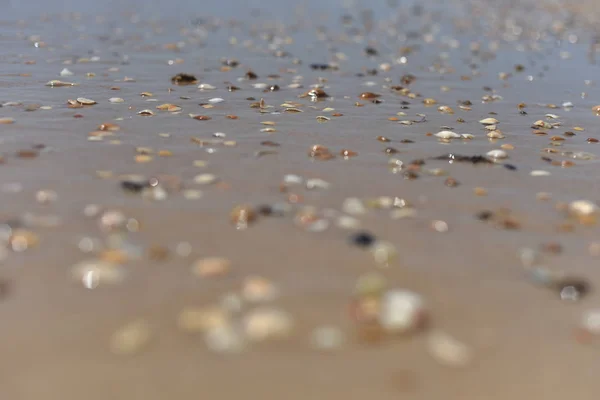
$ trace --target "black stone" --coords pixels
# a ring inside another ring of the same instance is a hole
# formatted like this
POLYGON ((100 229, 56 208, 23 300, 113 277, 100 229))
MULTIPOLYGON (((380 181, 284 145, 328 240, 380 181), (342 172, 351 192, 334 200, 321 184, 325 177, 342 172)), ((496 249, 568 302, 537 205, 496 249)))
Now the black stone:
POLYGON ((126 181, 121 181, 121 186, 124 190, 136 193, 138 193, 150 186, 148 182, 126 181))
POLYGON ((350 236, 350 242, 354 245, 362 248, 366 248, 371 246, 376 241, 375 236, 368 232, 361 231, 350 236))

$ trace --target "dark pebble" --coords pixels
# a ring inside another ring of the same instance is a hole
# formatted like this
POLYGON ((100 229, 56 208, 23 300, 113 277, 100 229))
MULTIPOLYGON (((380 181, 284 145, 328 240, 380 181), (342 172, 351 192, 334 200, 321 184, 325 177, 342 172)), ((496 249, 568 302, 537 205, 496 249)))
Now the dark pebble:
POLYGON ((503 164, 504 168, 505 168, 512 171, 517 170, 517 167, 515 165, 511 164, 503 164))
POLYGON ((122 183, 121 181, 121 186, 124 190, 136 193, 142 192, 141 191, 146 188, 149 187, 149 183, 147 182, 127 181, 123 181, 122 183))
POLYGON ((379 54, 377 50, 378 49, 376 49, 372 47, 368 47, 365 49, 365 53, 369 56, 377 56, 379 54))
POLYGON ((487 221, 491 219, 494 215, 494 213, 490 211, 486 210, 484 211, 482 211, 476 214, 476 218, 482 221, 487 221))
POLYGON ((370 247, 375 241, 375 236, 368 232, 359 232, 350 236, 350 242, 354 245, 363 248, 370 247))
POLYGON ((484 156, 478 155, 470 156, 460 155, 452 153, 432 158, 435 160, 448 160, 450 163, 455 162, 465 162, 475 164, 494 164, 491 160, 484 156))

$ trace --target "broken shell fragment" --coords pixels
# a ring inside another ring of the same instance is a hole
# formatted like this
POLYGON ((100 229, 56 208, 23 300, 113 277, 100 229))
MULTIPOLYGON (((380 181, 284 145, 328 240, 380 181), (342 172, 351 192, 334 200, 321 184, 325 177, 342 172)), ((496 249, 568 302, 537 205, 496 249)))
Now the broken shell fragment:
POLYGON ((465 367, 472 361, 472 351, 470 347, 447 334, 442 332, 434 332, 429 335, 427 343, 429 352, 432 357, 442 365, 450 367, 465 367))
POLYGON ((97 104, 97 102, 91 99, 86 98, 82 97, 80 97, 76 99, 78 103, 82 104, 83 105, 92 105, 97 104))
POLYGON ((111 337, 109 346, 112 353, 118 355, 132 355, 140 351, 150 342, 151 336, 151 332, 149 324, 143 320, 136 320, 118 329, 111 337))
POLYGON ((47 81, 46 86, 53 87, 63 87, 74 86, 78 85, 77 83, 65 82, 58 80, 52 80, 48 82, 47 81))
POLYGON ((393 289, 384 293, 381 303, 381 308, 379 317, 379 321, 382 327, 390 333, 399 334, 411 333, 424 327, 426 320, 427 314, 422 297, 416 293, 408 290, 393 289))
POLYGON ((479 122, 484 125, 496 125, 500 122, 497 119, 493 118, 486 118, 479 121, 479 122))
POLYGON ((489 157, 495 159, 503 159, 508 158, 508 155, 506 151, 498 149, 494 150, 492 150, 485 154, 489 157))
POLYGON ((171 82, 176 85, 187 85, 196 84, 197 80, 195 76, 190 74, 183 73, 179 73, 171 78, 171 82))
POLYGON ((461 135, 457 133, 452 131, 444 130, 445 131, 441 131, 435 134, 435 136, 441 139, 454 139, 461 138, 461 135))

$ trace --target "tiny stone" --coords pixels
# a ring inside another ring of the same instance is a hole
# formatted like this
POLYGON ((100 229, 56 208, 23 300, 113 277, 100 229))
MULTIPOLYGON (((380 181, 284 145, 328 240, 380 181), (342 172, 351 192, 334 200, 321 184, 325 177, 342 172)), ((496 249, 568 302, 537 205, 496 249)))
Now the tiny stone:
POLYGON ((376 239, 375 236, 368 232, 359 232, 350 236, 350 242, 358 247, 365 248, 370 247, 374 243, 376 239))

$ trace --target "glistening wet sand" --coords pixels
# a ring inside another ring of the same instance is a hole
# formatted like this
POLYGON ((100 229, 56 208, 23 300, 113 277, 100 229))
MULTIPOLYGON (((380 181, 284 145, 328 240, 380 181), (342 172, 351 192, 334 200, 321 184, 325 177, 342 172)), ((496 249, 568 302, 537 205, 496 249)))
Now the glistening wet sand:
POLYGON ((41 10, 16 6, 2 22, 2 116, 15 122, 0 125, 3 262, 0 266, 0 383, 3 399, 197 398, 376 399, 596 399, 599 339, 582 321, 585 312, 599 308, 598 246, 598 152, 595 106, 600 104, 595 78, 598 67, 589 62, 591 14, 570 16, 551 4, 496 4, 458 2, 442 6, 423 3, 423 10, 383 5, 374 8, 373 23, 357 8, 340 9, 335 2, 308 2, 304 13, 279 3, 257 5, 264 11, 249 17, 250 4, 228 9, 209 2, 204 9, 183 3, 151 4, 134 14, 132 4, 80 4, 81 14, 41 16, 41 10), (409 316, 410 331, 394 335, 381 319, 385 294, 403 289, 423 300, 428 323, 423 325, 407 304, 394 312, 409 316), (442 355, 430 355, 438 330, 458 340, 442 355), (490 163, 451 163, 432 159, 450 153, 482 157, 490 163), (243 204, 251 215, 247 229, 236 229, 231 211, 243 204), (201 328, 177 324, 181 311, 197 307, 201 328), (191 269, 197 259, 224 257, 224 269, 191 269), (140 319, 131 341, 114 343, 115 331, 140 319), (480 120, 494 117, 505 138, 492 141, 480 120), (193 74, 199 82, 186 86, 172 84, 171 78, 181 72, 193 74), (314 345, 314 330, 325 325, 338 335, 314 345), (300 96, 317 84, 331 97, 315 101, 300 96), (474 136, 443 141, 431 135, 449 129, 474 136), (371 252, 386 241, 385 248, 389 263, 378 263, 371 252), (589 200, 587 212, 566 209, 576 200, 589 200), (385 288, 365 289, 365 277, 382 280, 385 288), (509 158, 494 161, 485 154, 501 147, 509 158), (78 84, 72 87, 47 87, 46 82, 57 79, 78 84), (366 91, 379 94, 380 105, 358 96, 366 91), (158 111, 160 104, 177 104, 182 112, 158 111), (66 103, 81 97, 98 102, 90 106, 66 103), (86 272, 74 275, 73 267, 87 259, 86 272), (377 317, 367 318, 366 304, 375 304, 377 317), (574 280, 561 294, 562 275, 574 280), (542 129, 531 127, 538 121, 559 126, 542 129), (106 123, 119 125, 119 131, 99 130, 106 123), (209 116, 211 120, 197 121, 188 114, 209 116), (453 114, 439 112, 440 105, 453 108, 453 114), (215 90, 198 90, 201 83, 215 86, 215 90), (265 93, 258 83, 280 90, 265 93), (342 150, 358 153, 345 160, 342 150), (249 69, 259 78, 244 79, 249 69), (579 288, 575 302, 566 298, 579 288), (530 176, 541 169, 550 176, 530 176), (58 76, 65 67, 74 75, 58 76), (154 116, 137 115, 148 108, 154 116), (303 113, 284 112, 293 106, 303 113), (263 99, 264 107, 250 107, 263 99))

